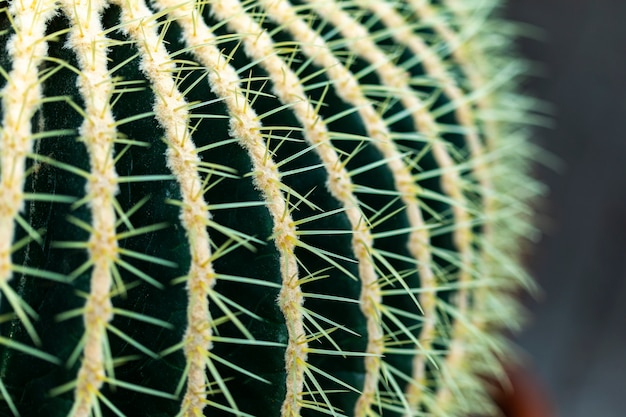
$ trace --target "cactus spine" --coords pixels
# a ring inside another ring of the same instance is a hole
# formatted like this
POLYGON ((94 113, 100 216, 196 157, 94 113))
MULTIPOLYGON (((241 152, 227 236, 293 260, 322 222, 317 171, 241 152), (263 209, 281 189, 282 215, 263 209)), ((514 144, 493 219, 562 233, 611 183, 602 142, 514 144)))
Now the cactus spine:
POLYGON ((349 416, 459 416, 495 412, 479 375, 500 376, 498 358, 510 351, 499 331, 520 322, 509 292, 530 283, 517 262, 519 240, 531 233, 526 202, 540 189, 525 173, 534 153, 523 124, 532 103, 514 92, 524 66, 508 52, 507 24, 494 18, 495 1, 250 0, 109 0, 17 0, 5 2, 0 17, 0 188, 0 414, 16 416, 349 416))

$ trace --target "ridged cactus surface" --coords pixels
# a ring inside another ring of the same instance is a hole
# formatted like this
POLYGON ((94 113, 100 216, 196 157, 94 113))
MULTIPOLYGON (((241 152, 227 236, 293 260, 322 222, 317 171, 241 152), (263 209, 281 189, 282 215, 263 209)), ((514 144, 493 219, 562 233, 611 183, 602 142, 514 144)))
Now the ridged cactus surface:
POLYGON ((524 67, 510 52, 511 25, 495 18, 496 0, 293 0, 13 0, 0 3, 0 402, 0 415, 29 417, 172 416, 353 416, 357 417, 468 416, 494 412, 481 378, 501 375, 499 360, 510 351, 498 330, 516 325, 520 318, 509 294, 528 282, 517 262, 519 239, 529 234, 527 200, 538 188, 525 174, 533 153, 524 126, 531 102, 514 92, 524 67))

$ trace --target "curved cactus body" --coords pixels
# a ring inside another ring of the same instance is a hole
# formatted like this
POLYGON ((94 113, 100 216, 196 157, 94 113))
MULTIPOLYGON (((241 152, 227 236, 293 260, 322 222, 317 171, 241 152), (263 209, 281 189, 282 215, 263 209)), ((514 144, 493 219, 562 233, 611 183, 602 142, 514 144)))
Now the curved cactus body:
POLYGON ((496 330, 519 322, 515 306, 506 294, 528 281, 515 261, 519 237, 528 235, 525 202, 538 188, 524 174, 532 152, 521 125, 528 104, 512 90, 523 66, 509 55, 505 24, 492 19, 493 2, 368 1, 258 0, 254 1, 122 0, 10 0, 0 15, 0 123, 0 318, 0 414, 19 416, 374 416, 458 416, 492 411, 478 375, 497 375, 506 344, 496 330))

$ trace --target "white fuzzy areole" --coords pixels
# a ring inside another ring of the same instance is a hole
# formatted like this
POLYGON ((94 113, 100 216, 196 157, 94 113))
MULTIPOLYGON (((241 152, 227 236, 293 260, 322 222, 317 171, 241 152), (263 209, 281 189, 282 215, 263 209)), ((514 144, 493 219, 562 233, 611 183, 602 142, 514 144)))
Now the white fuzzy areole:
POLYGON ((113 153, 114 144, 117 134, 110 104, 110 100, 114 87, 107 68, 107 45, 109 41, 104 34, 100 17, 106 6, 106 1, 72 0, 62 0, 61 5, 72 25, 67 44, 75 53, 79 63, 80 74, 77 80, 78 88, 85 103, 84 111, 85 119, 78 132, 89 154, 90 168, 86 192, 92 217, 92 227, 88 245, 89 260, 93 264, 90 282, 90 292, 84 309, 83 318, 85 329, 83 356, 76 382, 74 405, 70 414, 75 417, 90 417, 101 387, 106 378, 106 327, 113 317, 111 297, 113 279, 112 266, 118 256, 118 246, 116 236, 116 218, 114 202, 118 189, 113 153))
MULTIPOLYGON (((39 105, 43 94, 39 80, 39 66, 47 54, 47 42, 42 41, 45 35, 47 21, 54 15, 57 3, 53 0, 44 1, 38 0, 11 2, 8 12, 12 17, 15 33, 8 42, 7 50, 13 65, 2 93, 2 103, 3 115, 0 133, 0 187, 2 194, 0 201, 0 285, 4 286, 12 277, 12 269, 11 248, 15 232, 15 221, 24 206, 24 191, 26 159, 32 151, 34 143, 31 120, 39 105)), ((37 335, 31 334, 33 338, 37 339, 37 335)))
POLYGON ((141 68, 150 82, 156 97, 154 108, 155 116, 164 129, 168 148, 166 155, 168 166, 179 183, 183 206, 181 216, 182 223, 189 239, 191 263, 187 279, 188 303, 187 313, 188 327, 184 336, 184 352, 187 359, 187 393, 183 401, 184 406, 190 410, 188 415, 195 415, 204 408, 208 380, 206 374, 208 353, 211 348, 212 327, 207 296, 215 284, 216 278, 211 259, 212 255, 207 225, 210 215, 207 204, 204 199, 202 182, 198 167, 200 161, 191 137, 190 116, 187 103, 178 88, 173 76, 176 66, 166 49, 159 31, 159 24, 153 12, 148 8, 143 0, 130 1, 118 0, 113 2, 121 8, 122 28, 136 44, 140 52, 141 68))
MULTIPOLYGON (((473 92, 484 91, 475 98, 479 111, 487 111, 493 107, 488 92, 484 90, 487 85, 480 70, 475 65, 476 60, 471 58, 471 53, 468 49, 468 39, 463 40, 447 23, 447 19, 439 18, 435 10, 428 4, 414 0, 408 1, 418 16, 431 25, 435 32, 439 34, 450 46, 452 56, 458 65, 463 68, 473 92)), ((446 387, 445 383, 454 379, 456 372, 466 366, 466 345, 472 337, 469 332, 482 332, 479 315, 473 319, 469 319, 464 322, 456 320, 451 333, 452 342, 448 356, 443 365, 443 387, 438 393, 434 407, 442 412, 449 408, 453 396, 459 395, 451 389, 446 387)), ((490 168, 485 162, 478 166, 477 174, 483 185, 484 207, 484 229, 483 241, 494 241, 492 220, 497 217, 497 204, 493 195, 493 186, 490 181, 489 172, 490 168)), ((493 121, 484 118, 479 121, 483 124, 487 150, 493 149, 498 135, 498 128, 493 121)), ((463 314, 467 309, 467 290, 459 293, 459 313, 463 314)), ((485 266, 494 262, 484 258, 490 255, 486 251, 482 253, 481 265, 485 266)), ((476 293, 477 301, 485 298, 484 289, 478 289, 476 293)), ((483 268, 482 273, 484 277, 493 273, 483 268)), ((471 150, 478 152, 477 147, 471 150)))
MULTIPOLYGON (((368 30, 354 19, 335 2, 306 0, 311 7, 330 21, 346 38, 352 40, 345 45, 357 55, 373 65, 383 84, 396 91, 405 109, 410 112, 417 130, 427 138, 435 158, 441 169, 441 188, 451 201, 456 225, 453 234, 454 243, 460 255, 459 275, 458 279, 459 289, 458 303, 456 307, 461 314, 468 314, 467 296, 465 286, 472 282, 474 254, 472 243, 474 238, 471 228, 471 218, 467 209, 467 204, 463 191, 464 185, 457 170, 457 165, 450 155, 445 146, 435 119, 430 113, 425 103, 413 92, 409 82, 409 74, 394 64, 368 35, 368 30)), ((452 349, 450 355, 463 356, 463 349, 452 349)), ((432 334, 433 328, 426 326, 427 335, 432 334)))
MULTIPOLYGON (((288 104, 304 128, 305 139, 312 145, 323 163, 329 179, 327 183, 328 190, 342 205, 352 228, 352 247, 357 261, 362 290, 360 298, 362 311, 367 321, 368 339, 365 362, 366 374, 363 392, 357 406, 357 415, 363 415, 375 399, 379 380, 381 358, 384 353, 384 333, 380 324, 382 298, 373 259, 373 241, 368 220, 361 211, 350 176, 332 144, 327 126, 310 101, 302 99, 307 95, 297 76, 285 61, 276 52, 273 41, 267 32, 249 16, 245 14, 241 3, 234 2, 228 7, 214 7, 213 12, 221 19, 226 20, 233 31, 246 29, 247 36, 243 39, 245 51, 252 60, 258 60, 260 66, 266 70, 273 82, 274 90, 281 102, 288 104)), ((279 1, 261 2, 271 19, 286 26, 294 36, 294 40, 301 42, 305 51, 313 49, 312 57, 328 57, 328 47, 301 18, 296 15, 288 2, 279 1)), ((360 94, 358 85, 352 76, 341 79, 342 93, 350 97, 360 94)), ((326 67, 332 72, 338 62, 335 58, 326 67)), ((292 411, 287 407, 283 407, 283 416, 290 416, 292 411)), ((377 129, 385 129, 384 124, 378 124, 377 129)))
MULTIPOLYGON (((239 2, 234 1, 222 7, 214 6, 212 10, 218 18, 225 20, 232 31, 248 34, 242 39, 247 55, 267 71, 273 83, 274 91, 283 104, 288 104, 304 128, 304 137, 314 147, 315 151, 323 163, 329 179, 327 183, 328 190, 342 205, 352 228, 352 248, 358 263, 359 276, 363 290, 361 297, 361 308, 367 320, 368 336, 368 345, 365 362, 367 375, 365 385, 366 397, 372 402, 374 398, 377 386, 384 335, 379 323, 380 314, 379 309, 382 301, 373 259, 373 242, 368 221, 359 208, 359 201, 353 192, 354 186, 349 175, 331 142, 327 126, 310 101, 304 99, 307 95, 298 77, 284 60, 276 52, 273 40, 266 31, 247 14, 239 2)), ((312 32, 306 23, 295 15, 287 2, 261 2, 270 18, 280 23, 288 22, 296 26, 301 31, 294 36, 295 40, 307 45, 312 39, 312 32)), ((296 408, 288 405, 293 400, 286 398, 283 408, 283 416, 291 416, 296 408)), ((318 42, 314 47, 321 55, 326 51, 327 45, 318 42)), ((358 85, 353 83, 348 86, 354 94, 358 92, 358 85)), ((300 394, 297 401, 303 401, 300 394)))
MULTIPOLYGON (((391 138, 391 133, 381 116, 377 113, 372 104, 364 95, 356 78, 333 53, 322 37, 298 16, 292 6, 286 1, 264 0, 262 3, 266 8, 271 19, 284 26, 301 45, 303 52, 311 58, 318 66, 327 70, 326 75, 332 81, 338 95, 357 109, 363 121, 365 129, 373 143, 385 158, 387 166, 393 174, 394 182, 406 210, 411 228, 409 250, 418 262, 422 287, 433 290, 423 292, 420 297, 426 325, 434 330, 434 313, 436 284, 432 267, 432 256, 429 249, 429 236, 423 218, 417 197, 420 189, 412 178, 409 168, 403 163, 402 156, 391 138)), ((366 375, 363 389, 354 411, 356 416, 364 416, 369 413, 377 400, 379 382, 381 378, 381 358, 384 354, 385 348, 382 327, 380 323, 382 296, 381 287, 363 279, 362 309, 368 321, 368 333, 369 341, 367 353, 371 355, 366 358, 366 375)), ((427 349, 428 344, 422 341, 422 348, 427 349)))
MULTIPOLYGON (((454 114, 459 124, 464 130, 464 136, 472 155, 472 171, 478 180, 481 190, 482 201, 486 218, 492 211, 493 199, 491 195, 493 186, 488 175, 483 146, 478 134, 479 128, 477 121, 476 111, 472 106, 472 97, 467 97, 447 70, 439 55, 427 45, 421 37, 408 28, 408 24, 400 14, 388 3, 368 0, 357 0, 360 5, 369 9, 380 18, 387 28, 391 29, 390 33, 398 43, 406 45, 415 55, 420 57, 424 68, 427 74, 437 81, 442 90, 454 105, 454 114)), ((414 363, 414 370, 413 377, 417 382, 408 386, 407 395, 412 406, 417 406, 423 393, 423 387, 425 383, 425 362, 423 357, 416 357, 414 363)), ((430 325, 421 331, 422 347, 427 349, 434 336, 435 327, 430 325)), ((485 234, 489 233, 484 229, 485 234)))
MULTIPOLYGON (((194 8, 194 2, 181 3, 175 0, 159 0, 155 3, 176 20, 185 33, 185 42, 191 47, 191 51, 201 63, 211 70, 209 74, 209 82, 214 93, 223 99, 231 116, 231 135, 240 140, 240 144, 247 150, 252 162, 254 175, 254 182, 266 199, 269 211, 274 221, 273 236, 281 258, 281 274, 283 283, 279 296, 279 304, 286 320, 289 338, 286 350, 287 392, 284 408, 289 410, 287 415, 298 414, 300 406, 298 403, 304 383, 304 372, 303 367, 307 359, 307 347, 306 336, 301 309, 304 301, 298 278, 298 266, 294 253, 298 239, 295 223, 291 217, 281 182, 279 170, 274 162, 268 155, 265 140, 261 133, 262 127, 258 117, 241 90, 241 80, 235 70, 217 48, 214 36, 194 8)), ((191 410, 185 410, 186 415, 192 416, 191 410)), ((224 7, 233 6, 225 1, 224 7)), ((188 395, 192 395, 188 389, 188 395)))

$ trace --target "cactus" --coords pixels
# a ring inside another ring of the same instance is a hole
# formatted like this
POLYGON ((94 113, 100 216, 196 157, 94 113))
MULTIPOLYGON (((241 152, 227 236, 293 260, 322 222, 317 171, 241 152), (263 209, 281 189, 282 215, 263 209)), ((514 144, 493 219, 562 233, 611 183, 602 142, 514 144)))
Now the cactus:
POLYGON ((513 351, 500 331, 517 326, 521 316, 510 294, 530 283, 517 260, 522 239, 530 236, 528 201, 540 188, 526 174, 534 153, 525 126, 530 119, 533 102, 515 92, 526 66, 510 53, 512 27, 497 18, 497 0, 415 0, 219 0, 12 0, 0 3, 0 366, 1 416, 229 416, 460 416, 495 413, 482 377, 501 377, 500 359, 513 351))

